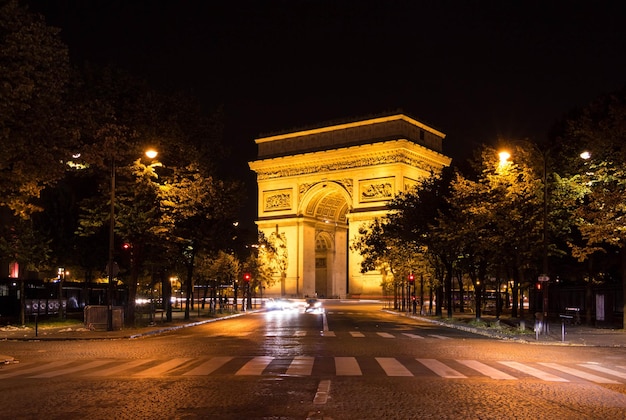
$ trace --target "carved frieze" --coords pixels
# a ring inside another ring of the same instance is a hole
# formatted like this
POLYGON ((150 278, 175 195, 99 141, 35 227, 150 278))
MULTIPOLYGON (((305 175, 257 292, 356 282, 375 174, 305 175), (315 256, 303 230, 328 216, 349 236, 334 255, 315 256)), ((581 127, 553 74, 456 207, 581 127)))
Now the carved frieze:
POLYGON ((391 177, 384 178, 380 178, 364 180, 359 181, 359 202, 386 201, 390 200, 395 195, 395 178, 391 177))
POLYGON ((321 161, 314 161, 309 164, 288 165, 282 167, 278 166, 264 170, 261 169, 257 170, 257 178, 261 180, 297 176, 318 173, 326 173, 335 171, 381 165, 395 163, 403 163, 423 170, 429 172, 439 169, 441 165, 425 160, 423 156, 397 149, 386 152, 379 152, 357 156, 353 158, 321 161))
POLYGON ((403 180, 404 186, 404 192, 407 192, 412 190, 418 185, 418 181, 407 177, 404 177, 404 182, 403 180))
POLYGON ((265 212, 285 210, 290 210, 292 207, 292 189, 280 189, 282 190, 264 191, 263 196, 264 210, 265 212))

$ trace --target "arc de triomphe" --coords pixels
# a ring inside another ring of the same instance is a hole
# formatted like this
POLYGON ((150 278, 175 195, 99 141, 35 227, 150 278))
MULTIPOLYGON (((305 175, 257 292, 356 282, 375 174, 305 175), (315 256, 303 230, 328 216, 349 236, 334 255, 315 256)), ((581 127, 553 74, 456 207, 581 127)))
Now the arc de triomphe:
POLYGON ((360 255, 349 250, 350 241, 356 237, 359 226, 385 214, 387 202, 399 192, 411 188, 420 179, 450 164, 451 159, 442 154, 443 133, 403 114, 397 114, 259 138, 255 140, 258 147, 258 159, 248 164, 257 175, 258 197, 258 227, 266 236, 283 242, 285 253, 284 275, 264 291, 266 296, 304 297, 317 295, 321 297, 381 297, 381 274, 377 272, 360 273, 360 255))

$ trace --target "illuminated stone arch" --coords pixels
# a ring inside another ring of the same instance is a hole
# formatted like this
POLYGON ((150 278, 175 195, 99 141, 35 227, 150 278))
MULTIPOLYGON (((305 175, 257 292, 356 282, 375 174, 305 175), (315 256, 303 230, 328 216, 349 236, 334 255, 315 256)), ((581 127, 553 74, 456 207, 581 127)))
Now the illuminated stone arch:
POLYGON ((259 138, 256 142, 259 148, 258 160, 249 163, 251 168, 256 174, 259 198, 257 226, 266 236, 279 234, 284 237, 288 250, 286 270, 279 286, 267 289, 267 294, 300 297, 319 295, 326 297, 381 296, 381 276, 380 272, 360 273, 360 255, 350 251, 349 241, 357 235, 359 226, 385 214, 387 202, 398 193, 412 187, 421 179, 449 164, 451 160, 440 152, 444 134, 402 114, 394 115, 259 138))

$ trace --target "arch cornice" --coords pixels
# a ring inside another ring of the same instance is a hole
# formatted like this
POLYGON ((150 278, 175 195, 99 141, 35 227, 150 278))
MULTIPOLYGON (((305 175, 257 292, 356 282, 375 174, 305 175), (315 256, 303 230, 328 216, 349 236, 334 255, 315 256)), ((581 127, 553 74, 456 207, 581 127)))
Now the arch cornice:
POLYGON ((256 172, 258 180, 272 179, 318 173, 326 173, 336 171, 388 164, 396 164, 400 163, 419 168, 427 172, 439 171, 442 166, 450 165, 451 159, 442 154, 413 143, 407 140, 395 140, 370 145, 350 147, 332 150, 257 161, 250 163, 250 168, 256 172))

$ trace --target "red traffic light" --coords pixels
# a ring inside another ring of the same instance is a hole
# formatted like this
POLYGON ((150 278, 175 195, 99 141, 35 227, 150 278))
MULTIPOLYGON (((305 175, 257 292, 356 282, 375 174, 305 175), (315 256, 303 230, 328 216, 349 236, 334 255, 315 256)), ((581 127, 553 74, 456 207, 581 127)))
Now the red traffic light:
POLYGON ((250 273, 244 273, 243 275, 243 279, 245 282, 249 282, 251 278, 251 277, 250 273))
POLYGON ((408 279, 408 281, 412 283, 413 281, 414 283, 414 276, 411 272, 411 274, 409 274, 408 279))
POLYGON ((125 250, 127 250, 131 248, 131 244, 127 242, 125 242, 124 244, 123 242, 122 248, 125 250))

